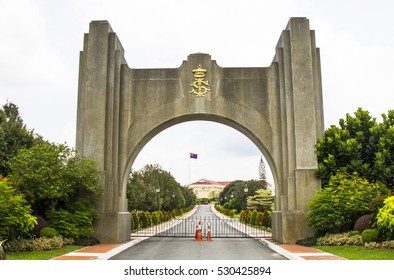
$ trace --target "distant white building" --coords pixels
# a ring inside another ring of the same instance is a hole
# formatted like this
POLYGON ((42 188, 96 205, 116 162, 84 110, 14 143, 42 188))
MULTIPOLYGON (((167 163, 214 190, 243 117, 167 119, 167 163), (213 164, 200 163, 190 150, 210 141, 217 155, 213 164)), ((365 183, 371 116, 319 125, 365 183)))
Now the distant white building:
POLYGON ((200 180, 189 185, 189 188, 192 189, 197 198, 206 198, 210 199, 219 197, 219 193, 222 192, 225 187, 231 183, 231 181, 222 181, 218 182, 205 179, 200 179, 200 180))

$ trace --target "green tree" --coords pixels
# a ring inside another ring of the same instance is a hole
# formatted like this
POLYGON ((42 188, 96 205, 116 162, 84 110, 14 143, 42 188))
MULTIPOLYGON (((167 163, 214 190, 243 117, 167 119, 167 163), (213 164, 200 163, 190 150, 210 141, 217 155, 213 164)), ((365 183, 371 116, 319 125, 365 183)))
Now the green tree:
POLYGON ((352 229, 357 219, 363 215, 377 212, 376 205, 374 202, 377 197, 382 196, 387 196, 389 192, 385 186, 381 182, 371 183, 365 179, 360 177, 356 174, 338 173, 331 177, 327 186, 323 189, 319 190, 309 203, 309 209, 307 213, 308 221, 308 225, 312 228, 328 232, 340 232, 352 229))
POLYGON ((78 156, 75 151, 64 145, 58 145, 45 142, 40 144, 35 145, 29 149, 20 149, 17 155, 8 162, 11 169, 9 176, 10 180, 19 192, 23 193, 27 200, 31 205, 34 213, 42 216, 48 219, 49 225, 57 230, 61 235, 76 238, 90 236, 94 230, 93 225, 94 220, 99 216, 96 207, 98 199, 103 192, 102 188, 99 184, 101 178, 102 172, 96 169, 95 162, 78 156))
POLYGON ((32 214, 32 210, 23 196, 16 191, 7 181, 5 178, 0 178, 0 239, 6 239, 11 240, 26 235, 29 231, 33 229, 37 222, 35 217, 30 214, 32 214))
POLYGON ((8 163, 9 160, 16 155, 20 148, 29 148, 38 143, 44 142, 43 141, 42 137, 36 134, 35 134, 33 130, 29 131, 20 116, 19 109, 15 104, 11 103, 7 103, 0 110, 0 175, 4 177, 8 176, 9 171, 10 171, 8 163))
POLYGON ((263 160, 263 157, 261 157, 259 164, 259 179, 263 181, 266 181, 267 176, 266 172, 266 168, 263 160))
POLYGON ((260 189, 256 191, 254 196, 249 196, 247 199, 247 205, 248 209, 255 209, 258 211, 272 211, 272 207, 274 202, 274 196, 273 196, 271 191, 267 189, 260 189))
POLYGON ((253 180, 245 181, 237 180, 227 185, 219 195, 219 200, 220 204, 226 208, 235 209, 239 212, 247 208, 247 197, 255 195, 256 190, 261 189, 266 189, 266 182, 259 180, 253 180))
POLYGON ((129 178, 127 190, 128 204, 129 211, 134 210, 154 211, 159 209, 169 211, 180 208, 191 206, 186 203, 193 203, 195 200, 187 190, 181 186, 169 172, 162 169, 159 165, 155 164, 153 165, 149 164, 137 172, 132 172, 129 178), (188 197, 188 200, 185 199, 185 193, 188 197), (156 192, 157 188, 161 191, 156 192))
POLYGON ((76 155, 75 151, 64 145, 58 145, 45 142, 28 149, 20 149, 17 155, 8 162, 11 169, 9 177, 13 184, 26 198, 32 206, 35 213, 44 216, 47 210, 56 210, 62 208, 66 208, 82 196, 94 198, 102 193, 102 189, 99 183, 101 172, 96 169, 93 161, 82 158, 76 155))
POLYGON ((390 188, 394 190, 394 110, 388 111, 388 115, 382 113, 383 122, 371 130, 375 140, 376 146, 375 161, 373 167, 373 175, 375 179, 380 181, 390 188))
POLYGON ((359 108, 353 115, 347 114, 345 119, 340 119, 339 126, 332 126, 325 131, 324 137, 320 138, 316 145, 316 152, 319 164, 317 174, 322 180, 323 187, 327 186, 330 177, 340 172, 345 172, 350 174, 356 172, 362 177, 366 178, 372 182, 378 181, 382 182, 389 188, 394 188, 394 182, 394 110, 390 110, 387 115, 382 113, 383 123, 378 123, 375 118, 371 117, 368 111, 359 108))

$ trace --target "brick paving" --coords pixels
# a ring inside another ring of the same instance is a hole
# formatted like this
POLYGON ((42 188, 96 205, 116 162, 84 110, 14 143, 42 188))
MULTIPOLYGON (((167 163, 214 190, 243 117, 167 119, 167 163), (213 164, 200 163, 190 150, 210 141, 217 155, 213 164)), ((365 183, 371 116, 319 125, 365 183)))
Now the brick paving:
POLYGON ((345 260, 344 258, 313 248, 290 244, 277 244, 276 246, 280 247, 282 249, 288 253, 286 254, 293 256, 293 259, 310 260, 345 260))

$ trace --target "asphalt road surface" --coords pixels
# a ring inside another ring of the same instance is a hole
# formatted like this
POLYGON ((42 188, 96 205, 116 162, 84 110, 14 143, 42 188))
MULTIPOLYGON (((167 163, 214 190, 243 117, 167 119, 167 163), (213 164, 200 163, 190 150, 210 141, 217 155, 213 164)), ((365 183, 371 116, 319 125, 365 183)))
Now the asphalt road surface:
MULTIPOLYGON (((194 239, 189 237, 151 237, 141 242, 110 258, 112 260, 285 260, 286 258, 272 250, 263 244, 258 239, 248 238, 212 238, 212 241, 194 241, 194 239)), ((215 215, 211 210, 209 205, 200 206, 195 214, 190 218, 197 217, 214 217, 215 215)))

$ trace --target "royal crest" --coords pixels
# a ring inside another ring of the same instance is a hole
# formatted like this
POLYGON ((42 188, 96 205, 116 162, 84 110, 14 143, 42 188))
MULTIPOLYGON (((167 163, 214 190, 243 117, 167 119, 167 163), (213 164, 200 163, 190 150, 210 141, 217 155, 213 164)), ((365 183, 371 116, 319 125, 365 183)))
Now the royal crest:
POLYGON ((206 69, 203 69, 201 65, 198 65, 196 70, 195 68, 193 71, 195 80, 191 85, 192 89, 189 93, 194 94, 198 97, 203 97, 203 96, 210 91, 210 87, 209 82, 204 80, 205 79, 205 75, 207 71, 206 69))

